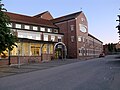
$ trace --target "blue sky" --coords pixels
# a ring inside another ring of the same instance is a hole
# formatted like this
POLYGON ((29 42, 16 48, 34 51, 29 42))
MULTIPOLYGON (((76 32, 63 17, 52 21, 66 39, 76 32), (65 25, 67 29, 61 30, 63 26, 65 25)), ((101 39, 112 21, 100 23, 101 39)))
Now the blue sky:
POLYGON ((45 11, 49 11, 53 16, 53 17, 57 17, 73 13, 79 11, 81 11, 81 7, 82 9, 82 10, 85 14, 87 18, 89 27, 89 33, 101 40, 104 44, 109 43, 117 43, 119 40, 119 36, 117 32, 118 32, 116 28, 115 28, 118 24, 118 22, 116 22, 117 16, 120 12, 119 7, 120 9, 120 0, 2 0, 2 4, 3 2, 5 4, 5 8, 9 11, 7 12, 12 12, 26 15, 30 15, 30 16, 38 14, 45 11))

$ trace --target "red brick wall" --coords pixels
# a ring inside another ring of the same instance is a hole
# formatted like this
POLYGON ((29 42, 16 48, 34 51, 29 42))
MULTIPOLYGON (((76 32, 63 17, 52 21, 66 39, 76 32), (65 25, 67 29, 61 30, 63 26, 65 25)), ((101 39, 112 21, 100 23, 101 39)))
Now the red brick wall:
POLYGON ((47 12, 43 14, 41 18, 48 20, 54 19, 53 18, 49 12, 47 12))
POLYGON ((82 47, 87 48, 87 42, 83 42, 82 40, 82 42, 78 42, 78 36, 81 36, 87 38, 88 36, 88 28, 86 33, 80 31, 80 29, 79 24, 83 24, 87 26, 88 27, 87 19, 86 18, 84 14, 82 12, 76 19, 76 26, 77 40, 77 58, 79 58, 79 50, 78 49, 82 47), (84 18, 84 20, 83 22, 81 18, 84 18))
MULTIPOLYGON (((19 59, 21 64, 34 63, 41 63, 41 56, 18 56, 20 57, 16 56, 11 56, 10 59, 11 64, 18 64, 18 61, 19 59)), ((51 54, 43 54, 42 56, 43 60, 51 61, 49 60, 51 60, 51 56, 54 56, 51 54)), ((3 59, 1 60, 0 61, 0 65, 8 65, 8 59, 3 59)))
POLYGON ((60 33, 64 33, 64 42, 67 48, 67 53, 69 58, 76 58, 77 56, 77 52, 76 54, 77 50, 76 52, 77 48, 77 47, 76 43, 77 45, 76 40, 76 21, 77 20, 74 19, 70 20, 62 22, 56 24, 60 29, 60 33), (74 42, 71 42, 71 36, 74 36, 74 42), (74 25, 74 29, 72 32, 71 29, 71 25, 74 25))

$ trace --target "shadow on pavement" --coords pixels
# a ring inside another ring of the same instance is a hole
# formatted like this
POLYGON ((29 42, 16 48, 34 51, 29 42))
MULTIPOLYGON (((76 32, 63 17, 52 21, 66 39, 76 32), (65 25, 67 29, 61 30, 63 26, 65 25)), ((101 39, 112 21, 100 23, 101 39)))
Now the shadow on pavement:
POLYGON ((117 57, 113 57, 113 60, 107 62, 107 64, 112 65, 119 67, 120 67, 120 56, 115 56, 117 57))

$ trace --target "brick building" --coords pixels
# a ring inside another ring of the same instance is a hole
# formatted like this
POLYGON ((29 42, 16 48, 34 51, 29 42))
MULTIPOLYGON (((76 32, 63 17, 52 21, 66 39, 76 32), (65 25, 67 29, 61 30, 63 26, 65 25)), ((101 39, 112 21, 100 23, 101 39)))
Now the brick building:
POLYGON ((99 55, 102 51, 103 49, 102 45, 103 43, 98 39, 92 35, 88 33, 88 23, 86 18, 83 12, 81 11, 79 12, 78 12, 71 14, 60 17, 52 20, 52 22, 60 28, 60 33, 64 33, 64 42, 67 47, 67 52, 68 50, 67 54, 68 58, 74 58, 89 57, 93 57, 93 56, 95 57, 99 55))
MULTIPOLYGON (((103 44, 100 40, 96 38, 92 35, 88 33, 88 23, 86 18, 83 12, 82 11, 64 16, 57 18, 54 19, 51 14, 47 11, 45 12, 44 12, 34 16, 29 16, 18 14, 7 12, 6 13, 10 18, 10 20, 11 24, 7 27, 10 27, 13 32, 15 32, 19 39, 17 43, 18 47, 14 47, 14 48, 11 52, 11 63, 17 63, 18 59, 19 58, 23 64, 24 63, 28 62, 31 60, 36 60, 40 62, 43 60, 51 60, 53 57, 57 59, 58 58, 79 58, 79 59, 83 57, 86 58, 90 57, 97 56, 102 52, 102 44, 103 44)), ((1 63, 6 63, 5 60, 2 62, 0 62, 1 63)), ((6 56, 8 56, 8 54, 6 51, 6 56)), ((3 58, 2 56, 1 54, 1 58, 3 58)))

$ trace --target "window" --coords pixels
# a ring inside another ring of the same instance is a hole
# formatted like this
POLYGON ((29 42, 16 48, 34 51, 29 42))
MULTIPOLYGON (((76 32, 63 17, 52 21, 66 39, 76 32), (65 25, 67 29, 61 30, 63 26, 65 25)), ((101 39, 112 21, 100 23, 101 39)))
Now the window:
POLYGON ((34 38, 30 35, 28 35, 27 37, 28 39, 32 39, 34 38))
POLYGON ((7 27, 12 27, 12 23, 8 24, 7 23, 7 27))
POLYGON ((83 33, 87 32, 87 30, 86 27, 88 27, 83 24, 79 24, 80 31, 85 32, 83 33))
POLYGON ((80 36, 78 36, 78 41, 81 42, 82 41, 82 37, 80 36))
POLYGON ((58 33, 58 30, 56 29, 53 30, 55 31, 53 32, 58 33))
POLYGON ((45 31, 45 28, 41 27, 40 30, 41 31, 45 31))
POLYGON ((82 49, 81 48, 77 49, 79 50, 79 56, 82 56, 82 49))
POLYGON ((54 47, 51 43, 49 46, 49 53, 52 54, 53 54, 54 47))
POLYGON ((40 44, 34 43, 32 43, 31 46, 30 55, 39 56, 40 54, 40 44))
POLYGON ((23 38, 23 35, 19 34, 18 33, 18 37, 23 38))
POLYGON ((25 25, 24 28, 26 29, 30 29, 30 26, 29 25, 25 25))
POLYGON ((58 36, 58 42, 62 42, 62 37, 60 36, 58 36))
POLYGON ((37 26, 33 26, 33 30, 38 30, 38 27, 37 26))
POLYGON ((71 36, 71 42, 74 42, 74 36, 71 36))
POLYGON ((48 35, 44 35, 44 41, 48 41, 48 35))
POLYGON ((54 41, 55 41, 55 36, 51 36, 51 40, 54 41))
POLYGON ((15 27, 17 28, 21 28, 21 24, 16 24, 15 27))
POLYGON ((48 52, 49 49, 48 44, 45 44, 42 49, 43 54, 44 53, 48 53, 49 51, 48 52))
POLYGON ((70 25, 71 29, 72 32, 74 29, 74 25, 70 25))
POLYGON ((22 45, 23 51, 23 55, 25 56, 29 56, 29 43, 23 43, 23 47, 22 45))
POLYGON ((52 29, 50 28, 48 28, 48 32, 52 32, 52 29))
POLYGON ((40 36, 36 36, 36 40, 41 40, 41 37, 40 36))
MULTIPOLYGON (((18 49, 15 45, 12 51, 11 52, 12 57, 13 56, 18 55, 18 49)), ((15 44, 18 46, 18 44, 16 42, 15 44)))
POLYGON ((85 42, 85 38, 83 36, 83 42, 85 42))
POLYGON ((19 43, 18 44, 18 55, 22 56, 23 54, 22 55, 23 51, 23 43, 21 42, 19 43))

